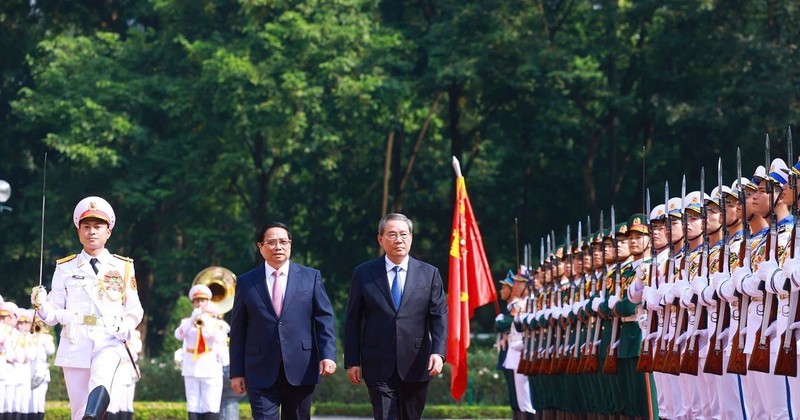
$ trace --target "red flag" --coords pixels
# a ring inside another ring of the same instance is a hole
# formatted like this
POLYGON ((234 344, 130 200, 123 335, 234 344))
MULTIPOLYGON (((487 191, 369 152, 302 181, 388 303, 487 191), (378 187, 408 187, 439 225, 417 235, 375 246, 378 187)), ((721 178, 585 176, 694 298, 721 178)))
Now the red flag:
POLYGON ((453 220, 449 264, 448 309, 448 331, 447 362, 452 365, 451 394, 456 401, 463 396, 467 385, 467 349, 470 344, 470 328, 469 321, 477 307, 496 301, 496 292, 485 253, 480 232, 467 193, 464 178, 461 174, 458 162, 454 157, 454 166, 456 170, 456 200, 453 220))

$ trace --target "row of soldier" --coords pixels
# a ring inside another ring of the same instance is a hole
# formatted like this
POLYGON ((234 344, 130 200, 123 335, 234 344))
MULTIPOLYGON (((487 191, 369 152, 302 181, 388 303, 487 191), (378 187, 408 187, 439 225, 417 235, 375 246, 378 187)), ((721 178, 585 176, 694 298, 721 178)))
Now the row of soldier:
MULTIPOLYGON (((50 381, 50 364, 48 358, 55 353, 55 341, 50 329, 35 317, 33 309, 22 308, 10 301, 4 301, 0 296, 0 419, 43 419, 45 415, 45 403, 50 381)), ((116 380, 119 385, 117 394, 111 399, 106 418, 111 419, 124 419, 133 418, 133 401, 136 379, 128 370, 120 370, 116 380)), ((136 354, 141 350, 141 341, 136 333, 130 343, 136 354)))
POLYGON ((0 296, 0 419, 39 419, 44 418, 45 396, 50 378, 47 357, 55 352, 54 338, 37 323, 36 328, 31 328, 33 321, 33 310, 21 308, 11 301, 4 301, 0 296))
POLYGON ((610 415, 625 418, 788 419, 800 415, 800 384, 797 377, 797 357, 800 321, 797 292, 800 287, 800 254, 796 253, 798 186, 799 163, 790 169, 782 159, 771 160, 768 170, 759 165, 751 179, 740 177, 729 187, 722 184, 720 163, 717 186, 707 195, 701 179, 701 190, 686 194, 685 179, 679 197, 670 198, 667 184, 663 203, 650 210, 648 193, 647 215, 637 213, 618 225, 611 209, 612 226, 583 237, 570 238, 568 228, 566 246, 555 246, 555 236, 548 236, 547 253, 542 242, 539 268, 533 273, 510 274, 504 283, 526 285, 512 288, 508 315, 497 316, 498 331, 508 331, 508 354, 519 352, 518 358, 506 356, 505 367, 513 370, 515 381, 515 417, 538 411, 549 417, 562 412, 568 417, 588 412, 590 418, 610 415))

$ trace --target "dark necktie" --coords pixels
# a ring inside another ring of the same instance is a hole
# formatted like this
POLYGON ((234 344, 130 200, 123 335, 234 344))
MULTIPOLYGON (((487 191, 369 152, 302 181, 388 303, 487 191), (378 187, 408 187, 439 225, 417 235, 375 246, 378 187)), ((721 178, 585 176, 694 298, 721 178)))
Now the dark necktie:
POLYGON ((90 264, 92 267, 96 275, 97 274, 99 273, 99 269, 97 267, 98 259, 96 258, 91 258, 90 260, 90 264))
POLYGON ((395 273, 391 288, 391 293, 395 309, 398 311, 401 303, 402 293, 400 287, 400 281, 399 276, 400 266, 396 266, 392 269, 395 273))

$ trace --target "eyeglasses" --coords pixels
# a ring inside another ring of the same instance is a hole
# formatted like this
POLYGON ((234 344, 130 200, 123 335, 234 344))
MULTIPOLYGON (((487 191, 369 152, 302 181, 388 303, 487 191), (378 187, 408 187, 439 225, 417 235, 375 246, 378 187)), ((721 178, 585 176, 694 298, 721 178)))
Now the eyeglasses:
POLYGON ((279 245, 285 248, 291 245, 291 240, 287 239, 272 239, 267 241, 259 243, 267 245, 270 248, 275 248, 279 245))
POLYGON ((400 240, 404 241, 408 239, 411 235, 409 232, 388 232, 383 234, 383 236, 393 241, 399 238, 400 240))

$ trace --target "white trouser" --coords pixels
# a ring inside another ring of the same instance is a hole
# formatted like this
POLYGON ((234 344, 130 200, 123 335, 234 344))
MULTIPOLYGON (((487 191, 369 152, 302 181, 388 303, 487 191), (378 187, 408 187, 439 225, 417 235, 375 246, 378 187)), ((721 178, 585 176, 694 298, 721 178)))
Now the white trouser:
POLYGON ((48 382, 42 382, 41 385, 31 391, 30 413, 43 413, 45 410, 46 399, 46 395, 48 387, 48 382))
POLYGON ((201 378, 185 376, 184 379, 187 404, 187 412, 196 413, 218 413, 220 408, 223 382, 222 376, 207 378, 201 378))
POLYGON ((700 397, 697 382, 697 377, 684 374, 677 377, 679 387, 681 391, 681 405, 687 410, 686 414, 686 418, 694 419, 698 419, 702 418, 702 413, 700 397))
POLYGON ((515 390, 518 404, 520 411, 530 413, 536 413, 532 405, 529 381, 527 376, 515 373, 514 375, 515 385, 515 390))
POLYGON ((63 367, 65 382, 70 403, 71 414, 73 420, 82 420, 86 410, 86 405, 88 396, 91 391, 98 386, 102 385, 108 390, 109 394, 113 394, 115 390, 113 386, 113 380, 121 361, 121 356, 118 350, 112 347, 106 347, 106 348, 92 355, 91 368, 79 368, 63 367))
POLYGON ((793 413, 793 418, 797 419, 800 415, 800 377, 787 377, 788 381, 791 392, 791 401, 793 413))
POLYGON ((701 370, 704 365, 705 365, 706 357, 698 357, 699 372, 696 378, 700 399, 700 407, 703 418, 710 419, 719 419, 719 401, 717 397, 715 375, 707 374, 701 370))
MULTIPOLYGON (((748 420, 754 420, 767 419, 771 420, 784 419, 789 419, 789 402, 787 401, 786 386, 786 377, 755 371, 748 371, 746 376, 742 377, 744 385, 746 379, 751 391, 745 393, 748 403, 748 420)), ((750 356, 748 353, 747 357, 749 366, 750 356)))

